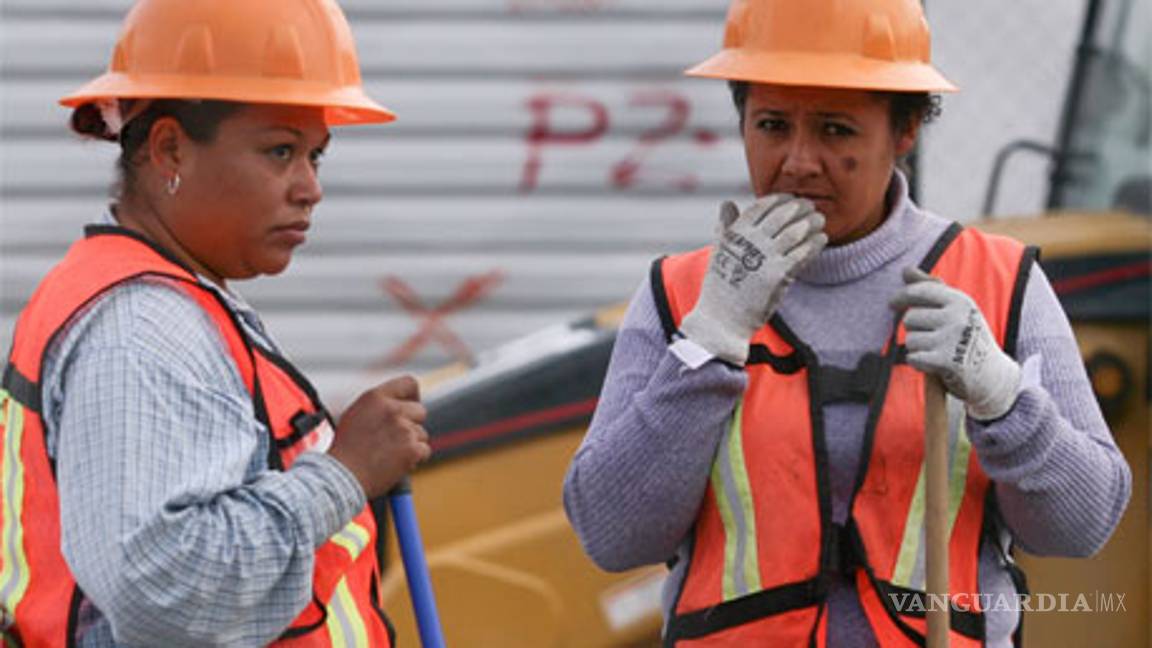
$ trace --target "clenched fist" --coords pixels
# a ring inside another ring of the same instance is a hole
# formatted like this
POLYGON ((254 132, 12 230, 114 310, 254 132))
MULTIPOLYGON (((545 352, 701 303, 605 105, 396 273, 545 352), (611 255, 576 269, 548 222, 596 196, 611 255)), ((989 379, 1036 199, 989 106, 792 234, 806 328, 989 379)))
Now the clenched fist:
POLYGON ((431 455, 428 435, 423 426, 427 416, 426 408, 420 403, 419 385, 412 376, 403 376, 386 382, 361 394, 340 419, 329 454, 347 467, 360 483, 368 499, 385 494, 420 463, 431 455))
POLYGON ((965 401, 968 414, 978 420, 992 420, 1002 417, 1014 406, 1019 390, 1021 371, 1019 365, 999 347, 983 315, 970 296, 915 267, 905 269, 903 276, 906 285, 891 301, 892 308, 905 311, 904 322, 907 334, 908 363, 919 370, 939 376, 950 393, 965 401))
POLYGON ((731 201, 723 203, 709 267, 698 302, 682 323, 681 331, 686 337, 718 357, 738 365, 746 363, 750 338, 766 323, 799 270, 825 247, 828 238, 823 231, 825 220, 810 201, 787 194, 771 194, 760 199, 741 213, 731 201))

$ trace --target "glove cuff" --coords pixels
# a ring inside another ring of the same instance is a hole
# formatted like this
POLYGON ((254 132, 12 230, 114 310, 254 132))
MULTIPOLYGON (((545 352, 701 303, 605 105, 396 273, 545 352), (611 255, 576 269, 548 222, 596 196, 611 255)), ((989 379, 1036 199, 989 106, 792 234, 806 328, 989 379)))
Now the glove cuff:
POLYGON ((988 390, 978 397, 972 397, 966 401, 966 411, 969 416, 981 422, 989 422, 1002 418, 1011 411, 1019 395, 1021 388, 1021 369, 1019 364, 1005 354, 1001 353, 1000 358, 1000 366, 990 370, 989 374, 998 378, 992 381, 988 390))
POLYGON ((715 356, 726 361, 739 366, 743 367, 748 359, 750 334, 746 337, 731 332, 723 324, 708 317, 697 308, 691 311, 684 319, 680 327, 680 331, 683 335, 715 356))

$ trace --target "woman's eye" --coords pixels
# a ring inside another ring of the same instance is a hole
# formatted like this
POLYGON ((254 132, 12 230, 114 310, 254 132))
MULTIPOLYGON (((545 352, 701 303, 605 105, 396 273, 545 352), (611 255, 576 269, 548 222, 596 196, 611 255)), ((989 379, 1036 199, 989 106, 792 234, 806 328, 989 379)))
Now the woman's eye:
POLYGON ((788 124, 784 120, 775 118, 763 118, 757 121, 757 128, 763 131, 770 132, 783 132, 787 130, 788 124))
POLYGON ((325 153, 324 149, 318 149, 311 152, 309 160, 314 167, 319 167, 324 157, 325 153))
POLYGON ((845 125, 836 123, 827 123, 824 127, 825 134, 830 136, 839 137, 845 137, 855 135, 856 133, 855 129, 845 125))
POLYGON ((285 144, 273 147, 268 150, 268 154, 275 159, 283 161, 291 160, 294 150, 292 145, 285 144))

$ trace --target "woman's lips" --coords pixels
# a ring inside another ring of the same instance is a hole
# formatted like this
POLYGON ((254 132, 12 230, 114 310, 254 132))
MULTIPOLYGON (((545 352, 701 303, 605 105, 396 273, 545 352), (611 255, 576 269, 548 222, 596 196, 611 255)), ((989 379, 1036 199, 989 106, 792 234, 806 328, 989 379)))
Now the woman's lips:
POLYGON ((797 198, 805 199, 814 202, 833 203, 833 194, 811 189, 803 190, 792 188, 776 187, 772 189, 772 193, 784 193, 789 194, 797 198))
POLYGON ((829 196, 807 195, 800 195, 799 197, 806 199, 813 203, 817 210, 826 213, 828 209, 834 204, 833 198, 829 196))
POLYGON ((272 233, 275 238, 295 246, 303 244, 307 239, 307 232, 310 226, 309 222, 300 222, 278 227, 273 229, 272 233))
POLYGON ((806 199, 815 202, 820 201, 827 202, 831 202, 831 196, 822 194, 796 193, 795 195, 799 198, 806 199))

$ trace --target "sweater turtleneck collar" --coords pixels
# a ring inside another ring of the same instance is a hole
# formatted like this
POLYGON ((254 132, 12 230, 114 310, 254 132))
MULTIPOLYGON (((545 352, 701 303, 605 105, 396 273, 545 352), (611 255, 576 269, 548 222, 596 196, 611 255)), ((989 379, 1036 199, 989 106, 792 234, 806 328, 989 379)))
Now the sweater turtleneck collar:
POLYGON ((909 197, 907 181, 900 171, 896 169, 889 187, 887 198, 892 207, 888 215, 879 227, 864 237, 845 245, 826 248, 800 272, 797 278, 801 282, 819 285, 832 285, 850 282, 868 275, 895 259, 912 246, 925 222, 924 216, 909 197))

